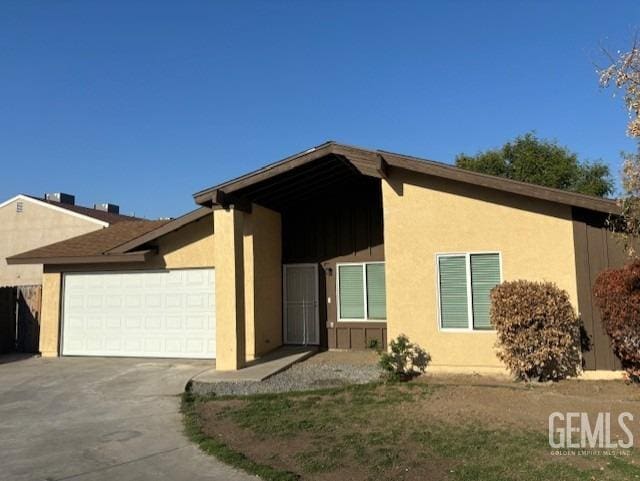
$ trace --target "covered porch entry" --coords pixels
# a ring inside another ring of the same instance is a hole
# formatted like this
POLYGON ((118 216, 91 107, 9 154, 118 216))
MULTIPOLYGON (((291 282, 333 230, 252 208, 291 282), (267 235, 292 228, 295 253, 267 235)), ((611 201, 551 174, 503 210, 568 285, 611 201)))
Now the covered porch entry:
MULTIPOLYGON (((381 179, 381 166, 369 161, 356 165, 344 156, 326 152, 310 160, 305 152, 305 162, 286 161, 287 165, 280 163, 252 176, 219 187, 212 195, 216 241, 216 266, 220 281, 216 287, 219 319, 229 318, 223 297, 229 298, 224 279, 243 274, 228 287, 244 297, 243 303, 228 306, 237 323, 230 331, 228 341, 236 334, 245 338, 239 343, 245 352, 236 354, 237 364, 241 364, 281 345, 302 345, 333 349, 362 349, 386 345, 386 307, 381 179), (277 320, 280 332, 277 340, 274 331, 274 298, 278 299, 280 310, 277 320), (273 223, 261 220, 266 211, 268 217, 277 216, 279 225, 277 239, 273 223), (228 239, 230 250, 223 248, 228 232, 235 232, 236 239, 228 239), (268 347, 264 343, 265 331, 269 331, 268 347), (225 263, 229 263, 229 275, 224 275, 225 263), (235 261, 229 262, 229 252, 234 252, 235 261), (270 266, 268 275, 264 272, 266 264, 270 266), (277 281, 274 263, 278 262, 277 281), (265 241, 269 249, 262 248, 265 241)), ((224 369, 224 349, 220 341, 226 338, 221 320, 218 337, 218 369, 224 369)))

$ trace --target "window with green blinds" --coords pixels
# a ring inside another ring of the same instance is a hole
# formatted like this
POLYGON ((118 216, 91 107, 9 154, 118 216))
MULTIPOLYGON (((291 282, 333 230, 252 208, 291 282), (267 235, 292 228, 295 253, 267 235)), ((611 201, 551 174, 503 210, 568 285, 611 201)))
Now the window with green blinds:
POLYGON ((340 320, 360 320, 364 321, 371 320, 381 321, 386 319, 385 264, 380 262, 373 263, 347 264, 337 266, 338 274, 338 304, 340 320))
POLYGON ((441 327, 445 329, 463 329, 486 330, 492 329, 490 321, 490 290, 501 282, 500 257, 499 253, 483 253, 477 254, 442 255, 438 257, 440 316, 441 327))
POLYGON ((443 256, 439 258, 439 276, 441 324, 443 328, 468 328, 469 324, 468 311, 466 256, 443 256))
POLYGON ((500 283, 500 263, 498 254, 472 254, 470 257, 473 317, 473 327, 476 329, 491 329, 490 314, 490 290, 500 283))
POLYGON ((343 265, 338 267, 339 285, 339 298, 340 318, 345 319, 364 319, 365 312, 364 305, 364 278, 362 265, 343 265))
POLYGON ((385 280, 385 273, 384 264, 380 263, 374 264, 366 264, 366 271, 367 295, 367 310, 369 319, 380 320, 386 319, 386 303, 385 280))

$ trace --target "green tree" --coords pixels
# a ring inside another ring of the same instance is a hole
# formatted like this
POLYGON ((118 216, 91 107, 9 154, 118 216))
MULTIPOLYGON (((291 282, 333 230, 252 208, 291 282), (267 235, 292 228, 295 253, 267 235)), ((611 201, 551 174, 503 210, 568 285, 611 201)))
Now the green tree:
POLYGON ((608 166, 602 162, 580 162, 576 154, 556 142, 538 138, 532 133, 528 133, 506 143, 502 148, 486 150, 475 155, 459 154, 455 159, 456 166, 469 170, 550 187, 597 196, 607 196, 613 192, 613 184, 608 166))

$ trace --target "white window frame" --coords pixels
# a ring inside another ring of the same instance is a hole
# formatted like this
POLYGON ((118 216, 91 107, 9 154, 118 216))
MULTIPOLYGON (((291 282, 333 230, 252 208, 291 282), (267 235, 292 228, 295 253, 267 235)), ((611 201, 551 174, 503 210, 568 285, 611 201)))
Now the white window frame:
POLYGON ((497 254, 499 260, 500 282, 503 282, 503 276, 502 255, 501 251, 471 251, 469 252, 445 253, 436 253, 435 258, 436 282, 437 321, 438 330, 445 333, 457 332, 472 333, 495 333, 495 329, 475 329, 473 326, 473 310, 472 287, 471 270, 470 259, 472 255, 485 254, 497 254), (465 261, 467 285, 467 322, 468 326, 465 328, 447 328, 442 326, 442 318, 440 296, 440 276, 439 259, 445 257, 460 257, 465 256, 465 261))
MULTIPOLYGON (((337 314, 338 322, 352 322, 356 323, 373 322, 386 323, 387 319, 370 319, 368 310, 367 281, 367 272, 366 265, 375 264, 385 264, 385 261, 366 261, 364 262, 352 262, 336 263, 336 292, 337 314), (363 270, 363 291, 364 309, 365 315, 363 319, 347 318, 343 319, 341 316, 340 299, 340 272, 339 270, 341 266, 361 266, 363 270)), ((385 266, 385 298, 386 296, 386 264, 385 266)))

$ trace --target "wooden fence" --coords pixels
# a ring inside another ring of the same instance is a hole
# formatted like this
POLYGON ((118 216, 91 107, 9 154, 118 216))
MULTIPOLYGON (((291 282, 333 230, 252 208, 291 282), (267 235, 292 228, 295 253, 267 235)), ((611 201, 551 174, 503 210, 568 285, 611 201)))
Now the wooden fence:
POLYGON ((42 287, 38 285, 29 286, 0 287, 0 353, 20 352, 35 353, 39 351, 40 316, 42 287))

